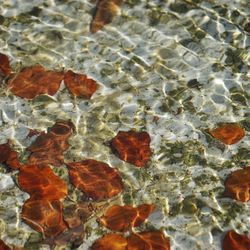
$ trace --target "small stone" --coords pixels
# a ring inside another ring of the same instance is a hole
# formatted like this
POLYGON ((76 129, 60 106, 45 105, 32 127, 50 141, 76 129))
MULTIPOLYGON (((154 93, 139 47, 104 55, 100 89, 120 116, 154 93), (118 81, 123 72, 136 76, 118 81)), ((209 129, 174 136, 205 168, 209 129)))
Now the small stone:
POLYGON ((12 188, 15 185, 11 177, 8 175, 0 173, 0 191, 4 191, 4 190, 12 188))

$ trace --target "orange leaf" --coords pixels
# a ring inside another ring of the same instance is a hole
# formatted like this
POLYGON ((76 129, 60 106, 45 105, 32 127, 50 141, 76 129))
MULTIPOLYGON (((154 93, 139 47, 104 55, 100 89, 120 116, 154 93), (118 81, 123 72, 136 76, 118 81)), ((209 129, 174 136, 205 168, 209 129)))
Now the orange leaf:
POLYGON ((86 75, 81 74, 77 74, 70 70, 65 74, 64 81, 64 82, 66 86, 73 95, 79 97, 83 97, 89 99, 90 99, 93 94, 96 90, 98 85, 97 85, 96 81, 92 80, 93 79, 88 79, 86 75))
POLYGON ((231 173, 227 178, 225 182, 225 186, 226 190, 225 191, 225 195, 230 197, 239 201, 246 202, 250 200, 250 166, 246 167, 245 167, 242 169, 237 170, 231 173))
POLYGON ((52 127, 48 133, 42 133, 37 137, 35 142, 27 149, 32 152, 28 160, 28 164, 42 165, 46 165, 51 164, 55 166, 59 166, 64 162, 64 158, 63 153, 68 149, 69 145, 67 141, 72 133, 73 128, 73 124, 69 121, 65 122, 58 122, 52 127))
POLYGON ((215 138, 219 140, 225 144, 230 145, 234 144, 238 142, 245 136, 245 132, 243 128, 239 127, 241 126, 235 123, 228 123, 230 124, 225 124, 218 127, 208 132, 215 138))
POLYGON ((0 239, 0 250, 10 250, 12 249, 8 246, 0 239))
POLYGON ((38 200, 28 199, 24 204, 22 210, 22 219, 35 230, 42 233, 47 237, 53 237, 59 234, 67 228, 65 223, 63 220, 62 213, 63 207, 61 202, 57 200, 50 201, 46 200, 38 200))
POLYGON ((29 193, 32 199, 47 200, 55 200, 64 198, 67 194, 67 184, 57 176, 54 173, 49 166, 41 166, 41 167, 34 165, 28 165, 20 168, 18 179, 19 184, 21 189, 26 192, 29 193))
POLYGON ((92 33, 95 33, 101 29, 107 24, 111 23, 116 15, 118 14, 120 10, 120 6, 122 5, 123 1, 124 0, 98 0, 94 17, 92 21, 90 29, 92 33))
POLYGON ((10 75, 11 71, 11 69, 8 57, 5 55, 1 53, 0 54, 0 75, 6 76, 10 75))
POLYGON ((228 231, 224 238, 223 243, 223 250, 249 250, 250 248, 250 239, 246 236, 248 235, 242 235, 238 234, 232 230, 230 231, 228 231))
POLYGON ((138 234, 134 234, 130 235, 127 239, 128 245, 127 250, 170 250, 170 244, 168 239, 166 239, 163 233, 159 231, 155 231, 151 232, 143 232, 138 234))
POLYGON ((112 139, 110 144, 112 149, 114 153, 118 155, 119 158, 134 165, 138 167, 144 167, 150 159, 151 155, 150 142, 151 140, 149 134, 146 132, 136 132, 131 130, 127 132, 123 131, 119 131, 119 133, 112 139))
POLYGON ((37 65, 29 67, 23 69, 17 74, 11 77, 8 82, 8 86, 12 93, 20 97, 28 99, 32 99, 37 96, 43 94, 53 95, 57 92, 64 77, 63 73, 59 72, 55 72, 51 70, 46 70, 40 65, 37 65))
POLYGON ((95 200, 102 200, 110 198, 115 196, 121 192, 123 188, 122 180, 117 170, 113 168, 111 168, 108 164, 90 159, 88 159, 81 162, 69 163, 67 164, 69 171, 70 178, 74 186, 82 191, 91 198, 95 200))
POLYGON ((18 157, 17 152, 11 149, 9 142, 8 143, 2 144, 0 146, 0 163, 4 163, 6 164, 13 170, 19 169, 21 165, 18 159, 18 157))
POLYGON ((127 250, 127 240, 122 236, 118 234, 108 234, 103 237, 99 239, 92 245, 91 250, 127 250))
POLYGON ((106 227, 112 230, 124 232, 127 231, 133 227, 136 227, 143 223, 145 220, 153 210, 155 206, 151 205, 143 204, 136 208, 127 205, 123 206, 116 205, 109 207, 105 214, 100 219, 100 223, 106 227))

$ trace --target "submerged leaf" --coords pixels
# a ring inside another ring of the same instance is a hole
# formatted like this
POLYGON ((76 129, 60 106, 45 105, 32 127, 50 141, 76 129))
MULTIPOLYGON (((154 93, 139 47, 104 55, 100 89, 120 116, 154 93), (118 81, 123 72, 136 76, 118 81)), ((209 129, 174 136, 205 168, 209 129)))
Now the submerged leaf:
POLYGON ((237 170, 231 173, 228 177, 225 182, 225 195, 242 202, 248 202, 250 199, 250 166, 246 167, 245 167, 242 169, 237 170))
POLYGON ((73 124, 69 121, 65 121, 63 122, 58 122, 52 127, 48 133, 42 133, 38 136, 34 142, 28 149, 31 153, 32 152, 28 160, 28 164, 42 165, 46 165, 51 164, 55 166, 59 166, 64 163, 64 158, 63 154, 69 147, 68 140, 73 130, 73 124))
POLYGON ((12 150, 10 145, 9 142, 8 143, 2 144, 0 146, 0 163, 3 163, 7 165, 13 170, 19 169, 21 165, 18 159, 18 156, 16 151, 12 150))
POLYGON ((37 96, 43 94, 53 95, 57 92, 64 77, 63 73, 45 69, 40 65, 35 65, 23 69, 17 74, 11 77, 8 81, 8 87, 14 95, 24 98, 28 99, 32 99, 37 96))
POLYGON ((48 200, 58 200, 63 198, 67 196, 67 184, 56 175, 54 173, 50 167, 48 166, 27 165, 20 168, 20 172, 18 178, 19 185, 22 190, 30 194, 31 199, 48 200))
POLYGON ((245 136, 245 132, 243 128, 239 125, 235 123, 229 123, 220 126, 208 132, 215 138, 219 140, 225 144, 230 145, 234 144, 238 142, 245 136))
POLYGON ((89 197, 95 200, 102 200, 114 197, 122 191, 123 187, 122 180, 117 170, 109 166, 108 164, 90 159, 88 159, 81 162, 75 162, 67 164, 69 171, 70 178, 74 186, 82 191, 89 197))
POLYGON ((53 201, 45 200, 38 200, 28 199, 24 204, 22 210, 22 219, 30 226, 37 231, 43 233, 47 237, 55 237, 67 228, 62 216, 63 206, 61 202, 57 200, 51 200, 53 201))
POLYGON ((11 72, 11 69, 8 57, 4 54, 0 53, 0 75, 5 76, 9 76, 11 72))
POLYGON ((10 250, 12 249, 8 246, 0 239, 0 250, 10 250))
POLYGON ((232 231, 228 231, 223 240, 223 250, 249 250, 250 248, 250 239, 246 236, 248 235, 241 235, 236 233, 235 231, 231 230, 232 231))
POLYGON ((127 239, 122 236, 118 234, 108 234, 103 237, 99 239, 92 245, 91 250, 127 250, 127 239))
POLYGON ((92 80, 93 79, 88 79, 86 75, 74 73, 74 72, 70 70, 65 74, 64 81, 64 82, 66 86, 73 95, 79 97, 83 97, 89 99, 90 99, 96 90, 98 85, 97 85, 96 81, 92 80))
POLYGON ((92 21, 90 29, 92 33, 95 33, 101 29, 107 24, 111 23, 116 15, 118 14, 120 10, 120 6, 122 5, 123 1, 124 0, 98 0, 97 3, 95 14, 92 21))
POLYGON ((136 132, 131 130, 127 132, 123 131, 119 131, 119 133, 112 139, 110 144, 111 148, 115 154, 117 154, 119 158, 134 165, 138 167, 144 167, 150 159, 151 155, 150 142, 151 140, 149 134, 146 132, 136 132))
POLYGON ((130 250, 170 250, 170 243, 168 239, 167 239, 161 231, 153 231, 151 232, 144 232, 130 235, 127 239, 128 243, 128 245, 127 249, 130 250))
POLYGON ((133 207, 128 205, 122 206, 116 205, 109 207, 105 214, 100 218, 100 223, 106 227, 112 230, 125 232, 132 228, 132 227, 136 227, 143 223, 152 211, 153 211, 154 207, 153 205, 143 204, 136 208, 133 207))

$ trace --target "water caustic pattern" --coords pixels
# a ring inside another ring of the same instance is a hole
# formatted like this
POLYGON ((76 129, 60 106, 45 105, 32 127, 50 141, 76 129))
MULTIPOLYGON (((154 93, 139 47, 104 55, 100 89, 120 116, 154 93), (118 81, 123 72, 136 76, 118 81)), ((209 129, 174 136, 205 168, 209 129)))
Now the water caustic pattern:
POLYGON ((249 138, 250 122, 249 115, 250 97, 249 72, 250 22, 248 1, 214 0, 148 0, 100 1, 76 0, 31 1, 5 0, 0 7, 0 211, 0 244, 7 249, 13 247, 28 249, 104 249, 132 249, 213 250, 248 249, 250 236, 249 173, 249 138), (143 224, 135 225, 134 210, 149 203, 155 208, 143 217, 143 224), (126 226, 122 215, 123 208, 128 208, 132 223, 126 226), (18 181, 25 171, 24 186, 18 181), (130 227, 125 233, 116 230, 130 227), (94 164, 82 164, 87 160, 94 164))

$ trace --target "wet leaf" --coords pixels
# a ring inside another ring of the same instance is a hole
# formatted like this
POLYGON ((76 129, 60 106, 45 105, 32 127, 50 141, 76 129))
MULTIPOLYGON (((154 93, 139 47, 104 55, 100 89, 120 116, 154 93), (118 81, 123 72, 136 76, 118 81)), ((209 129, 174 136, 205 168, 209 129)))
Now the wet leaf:
POLYGON ((250 248, 250 239, 246 236, 248 235, 241 235, 236 233, 235 231, 231 230, 232 231, 228 231, 223 240, 223 250, 249 250, 250 248))
POLYGON ((0 238, 0 250, 11 250, 10 246, 9 248, 0 238))
POLYGON ((74 72, 70 70, 65 74, 64 81, 64 82, 67 88, 68 88, 72 95, 79 97, 83 97, 89 99, 90 99, 96 90, 98 86, 96 82, 97 81, 91 80, 93 79, 88 79, 86 75, 74 73, 74 72))
POLYGON ((71 181, 75 187, 79 189, 85 193, 89 197, 95 200, 102 200, 106 199, 111 198, 117 195, 122 191, 123 187, 122 180, 117 170, 113 168, 111 168, 108 164, 90 159, 88 159, 81 162, 69 163, 67 164, 71 181))
POLYGON ((18 156, 16 151, 12 150, 11 146, 10 145, 8 141, 7 143, 3 144, 0 145, 0 163, 3 163, 7 165, 13 170, 19 169, 21 165, 18 159, 18 156))
POLYGON ((150 143, 151 140, 149 134, 146 132, 136 132, 131 130, 127 132, 123 131, 119 131, 119 132, 111 141, 110 145, 112 150, 118 157, 124 161, 131 163, 138 167, 145 167, 145 166, 150 159, 151 154, 150 143))
POLYGON ((244 130, 239 124, 235 123, 227 123, 229 124, 224 124, 208 132, 215 138, 219 140, 225 144, 230 145, 234 144, 238 142, 245 136, 245 132, 244 130))
POLYGON ((68 140, 73 130, 73 124, 69 121, 64 121, 62 122, 58 122, 52 127, 48 133, 42 133, 38 136, 34 142, 28 149, 31 153, 32 152, 28 160, 28 164, 42 165, 46 165, 51 164, 54 166, 59 166, 64 163, 64 158, 63 154, 69 147, 68 140))
POLYGON ((40 200, 28 199, 24 204, 22 210, 22 220, 30 226, 35 230, 42 233, 47 237, 55 237, 67 228, 62 216, 63 206, 61 202, 57 200, 51 200, 53 201, 45 200, 40 200))
POLYGON ((34 129, 29 129, 29 134, 28 132, 27 138, 28 138, 42 134, 44 132, 40 132, 34 129))
POLYGON ((152 211, 153 211, 154 207, 153 205, 143 204, 136 208, 127 205, 123 206, 116 205, 109 207, 105 214, 100 219, 100 223, 111 230, 124 232, 129 230, 133 227, 136 227, 143 223, 152 211))
POLYGON ((9 76, 11 72, 11 69, 8 57, 4 54, 0 53, 0 75, 5 76, 9 76))
POLYGON ((90 29, 92 33, 95 33, 101 29, 107 24, 111 23, 116 15, 118 14, 120 10, 120 6, 122 5, 123 1, 124 0, 98 0, 97 2, 96 9, 91 25, 90 29))
POLYGON ((118 234, 108 234, 103 237, 99 239, 92 245, 91 250, 127 250, 127 239, 122 236, 118 234))
POLYGON ((250 166, 246 167, 245 167, 242 169, 237 170, 231 173, 228 177, 225 182, 225 195, 242 202, 248 202, 250 199, 250 166))
POLYGON ((144 232, 130 235, 127 239, 128 245, 127 249, 130 250, 170 250, 170 245, 169 240, 165 238, 164 234, 160 231, 154 231, 152 232, 144 232))
POLYGON ((32 99, 37 96, 43 94, 54 95, 58 90, 63 79, 64 75, 63 73, 45 69, 40 65, 35 65, 22 69, 19 73, 12 76, 8 81, 8 87, 14 95, 24 98, 28 99, 32 99))

